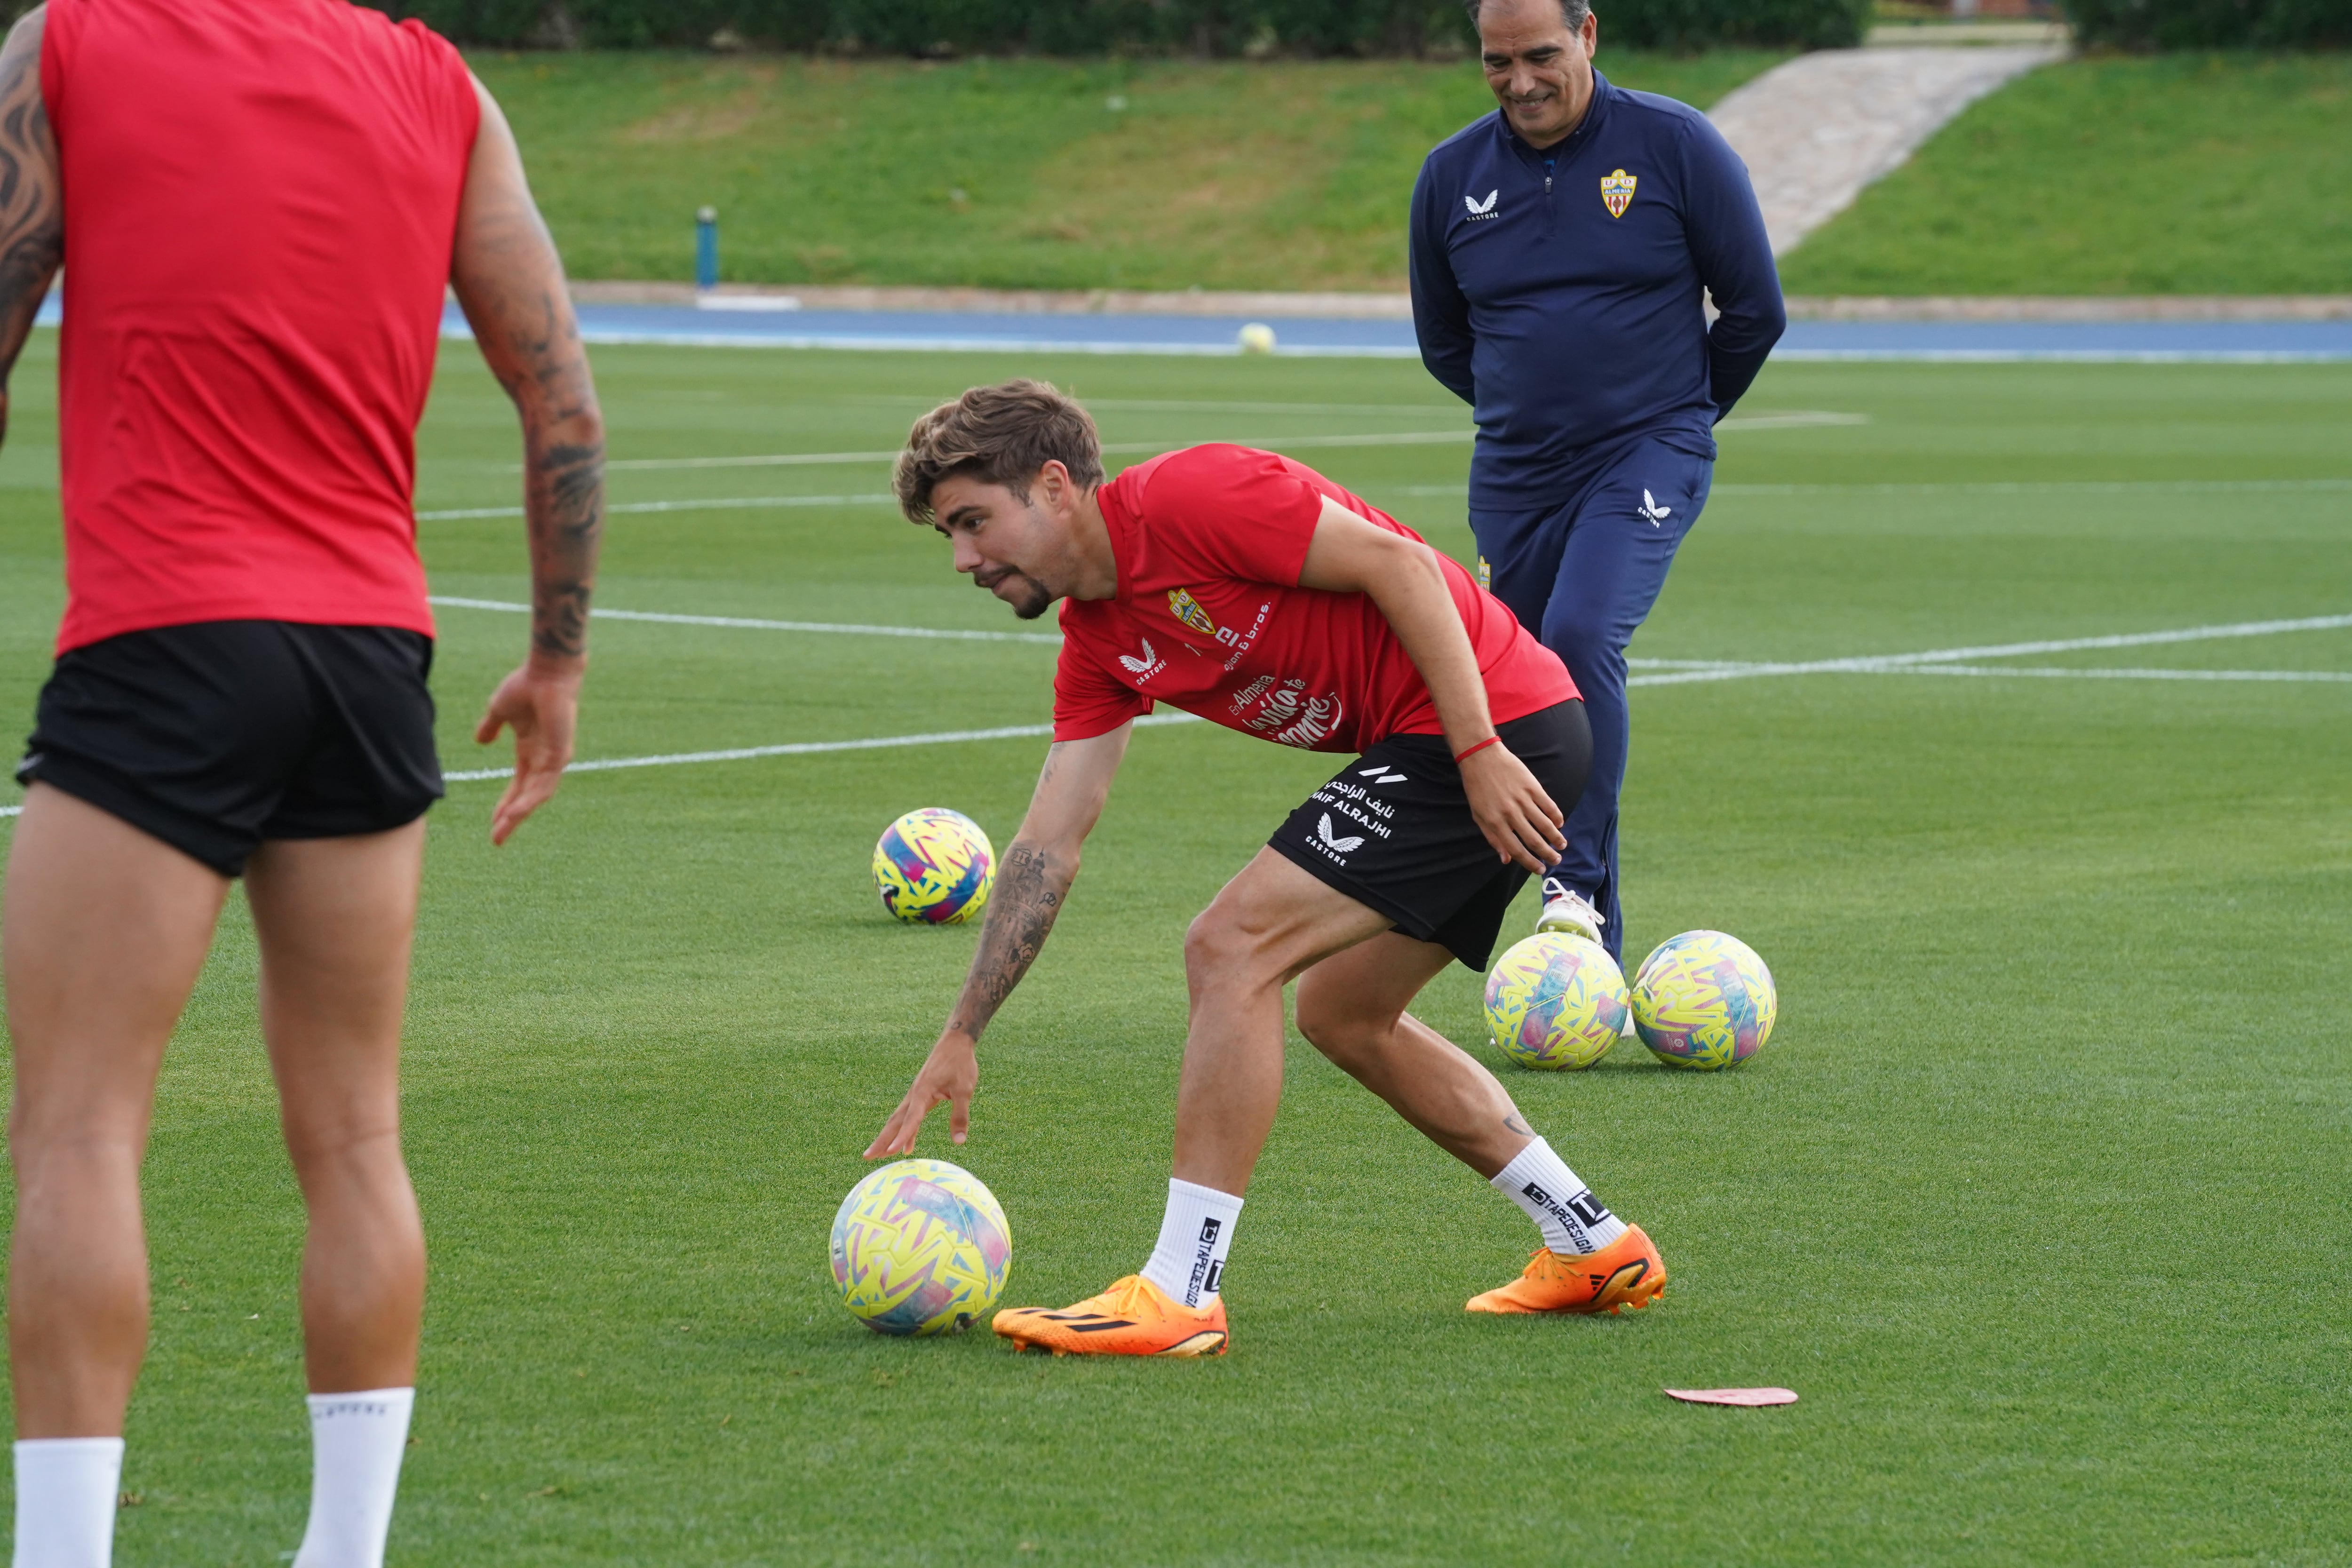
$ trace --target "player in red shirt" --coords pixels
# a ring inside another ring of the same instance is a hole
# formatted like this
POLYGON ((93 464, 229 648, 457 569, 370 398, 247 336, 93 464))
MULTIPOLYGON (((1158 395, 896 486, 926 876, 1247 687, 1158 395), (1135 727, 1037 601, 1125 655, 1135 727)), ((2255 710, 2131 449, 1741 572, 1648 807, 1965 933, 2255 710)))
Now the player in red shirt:
POLYGON ((102 1568, 110 1552, 125 1411, 145 1347, 149 1300, 138 1182, 152 1095, 165 1046, 203 964, 230 880, 242 875, 260 952, 259 1016, 310 1223, 299 1289, 315 1459, 310 1514, 295 1568, 374 1568, 382 1562, 414 1394, 425 1271, 422 1227, 399 1144, 397 1054, 427 808, 442 791, 427 678, 434 634, 413 519, 414 443, 452 284, 523 422, 535 611, 529 658, 493 695, 477 738, 514 728, 517 768, 491 826, 500 841, 552 793, 570 754, 602 505, 602 426, 561 270, 499 110, 444 39, 344 0, 51 0, 17 23, 0 49, 0 378, 13 366, 52 276, 69 264, 60 356, 60 459, 68 608, 19 777, 28 787, 8 851, 5 921, 6 1011, 16 1053, 11 1152, 18 1184, 7 1304, 15 1394, 17 1568, 102 1568))
POLYGON ((1297 979, 1297 1026, 1312 1044, 1527 1212, 1545 1239, 1520 1278, 1468 1303, 1474 1312, 1612 1311, 1654 1299, 1667 1275, 1646 1235, 1615 1218, 1529 1127, 1488 1070, 1405 1012, 1415 994, 1454 958, 1483 970, 1512 896, 1555 857, 1591 757, 1582 705, 1563 666, 1459 567, 1401 524, 1305 467, 1269 453, 1220 445, 1166 454, 1104 483, 1097 436, 1085 410, 1047 385, 1022 381, 970 392, 917 422, 897 471, 902 510, 951 540, 957 567, 1029 619, 1063 600, 1054 740, 1024 822, 1003 858, 976 958, 949 1023, 866 1157, 909 1153, 928 1112, 948 1104, 953 1142, 966 1140, 979 1036, 1036 957, 1071 885, 1138 717, 1160 700, 1234 730, 1309 750, 1360 753, 1299 808, 1194 921, 1185 942, 1191 1013, 1178 1104, 1172 1179, 1158 1244, 1142 1271, 1068 1309, 999 1311, 993 1328, 1021 1347, 1081 1353, 1219 1355, 1229 1342, 1221 1282, 1244 1193, 1280 1099, 1286 984, 1297 979))

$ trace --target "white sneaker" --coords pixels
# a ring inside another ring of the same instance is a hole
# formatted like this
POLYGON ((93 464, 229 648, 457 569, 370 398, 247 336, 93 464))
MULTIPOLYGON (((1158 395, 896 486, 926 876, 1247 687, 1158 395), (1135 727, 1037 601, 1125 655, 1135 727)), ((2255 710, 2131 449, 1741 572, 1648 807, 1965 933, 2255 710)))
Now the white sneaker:
POLYGON ((1606 919, 1584 898, 1555 882, 1546 882, 1546 896, 1536 927, 1536 932, 1556 932, 1581 937, 1598 943, 1606 919))

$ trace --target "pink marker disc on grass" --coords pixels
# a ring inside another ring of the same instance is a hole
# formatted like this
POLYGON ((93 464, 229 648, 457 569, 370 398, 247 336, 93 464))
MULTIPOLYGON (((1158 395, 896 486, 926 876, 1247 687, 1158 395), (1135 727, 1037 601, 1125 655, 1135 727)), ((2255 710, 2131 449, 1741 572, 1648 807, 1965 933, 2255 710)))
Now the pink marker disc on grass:
POLYGON ((1796 1402, 1799 1396, 1791 1390, 1777 1387, 1697 1390, 1666 1389, 1662 1391, 1668 1396, 1682 1402, 1742 1407, 1759 1407, 1789 1405, 1796 1402))

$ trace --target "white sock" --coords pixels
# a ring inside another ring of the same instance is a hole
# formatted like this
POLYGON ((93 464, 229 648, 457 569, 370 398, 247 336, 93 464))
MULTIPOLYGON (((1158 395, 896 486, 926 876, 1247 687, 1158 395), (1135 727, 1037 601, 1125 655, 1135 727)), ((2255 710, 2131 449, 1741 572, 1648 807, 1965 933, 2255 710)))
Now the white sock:
POLYGON ((1217 1299, 1237 1216, 1244 1204, 1243 1198, 1171 1177, 1168 1202, 1155 1250, 1141 1273, 1166 1294, 1189 1307, 1202 1308, 1217 1299))
POLYGON ((1547 1141, 1538 1137, 1489 1182, 1527 1213, 1540 1228, 1546 1247, 1554 1252, 1572 1256, 1599 1252, 1623 1235, 1628 1226, 1611 1214, 1550 1148, 1547 1141))
POLYGON ((305 1535, 294 1560, 295 1568, 381 1568, 415 1397, 414 1387, 307 1395, 314 1438, 314 1472, 310 1511, 305 1535))
POLYGON ((16 1521, 14 1568, 110 1568, 125 1440, 118 1436, 21 1440, 15 1443, 16 1521))

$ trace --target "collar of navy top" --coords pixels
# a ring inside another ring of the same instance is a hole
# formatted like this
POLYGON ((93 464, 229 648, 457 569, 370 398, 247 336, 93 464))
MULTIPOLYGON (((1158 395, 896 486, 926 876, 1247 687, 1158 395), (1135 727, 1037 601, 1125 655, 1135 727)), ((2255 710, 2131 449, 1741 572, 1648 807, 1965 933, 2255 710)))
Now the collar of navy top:
POLYGON ((1544 149, 1537 149, 1514 132, 1499 106, 1495 112, 1496 126, 1503 141, 1521 161, 1544 171, 1555 170, 1558 164, 1567 162, 1596 133, 1615 90, 1598 68, 1593 71, 1593 91, 1584 117, 1570 135, 1544 149))

